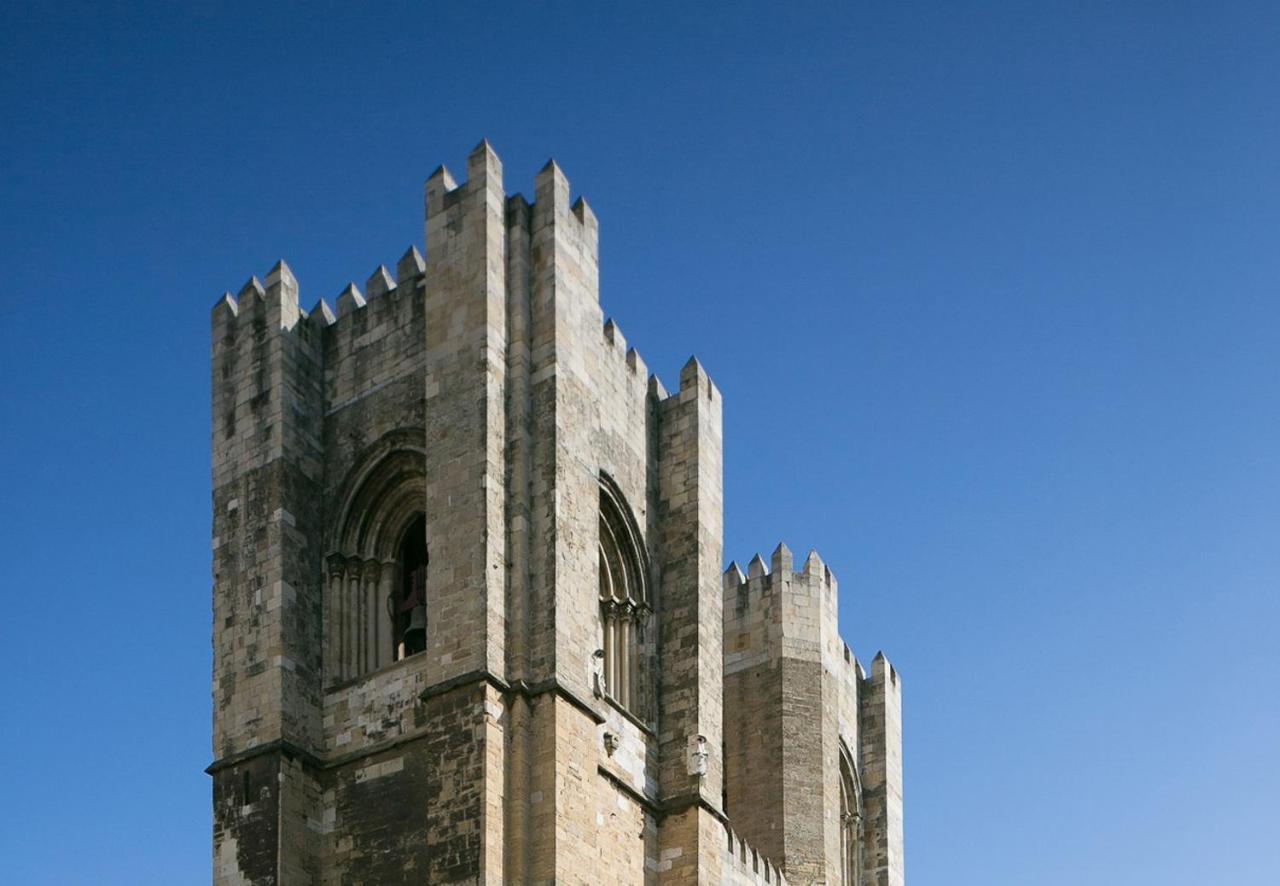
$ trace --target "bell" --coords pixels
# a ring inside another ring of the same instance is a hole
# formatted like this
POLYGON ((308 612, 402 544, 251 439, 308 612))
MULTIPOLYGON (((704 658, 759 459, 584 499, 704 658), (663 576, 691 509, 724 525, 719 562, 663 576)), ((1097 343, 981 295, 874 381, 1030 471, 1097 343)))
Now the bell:
POLYGON ((426 628, 426 607, 420 605, 414 607, 410 613, 409 623, 406 629, 406 634, 414 632, 425 632, 426 628))

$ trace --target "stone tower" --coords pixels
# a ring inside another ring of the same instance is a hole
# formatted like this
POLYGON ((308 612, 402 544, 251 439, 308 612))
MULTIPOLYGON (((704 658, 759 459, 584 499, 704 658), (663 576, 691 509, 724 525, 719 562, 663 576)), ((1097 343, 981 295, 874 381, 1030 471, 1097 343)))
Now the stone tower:
POLYGON ((723 574, 721 394, 700 364, 690 359, 671 394, 601 312, 598 290, 596 217, 553 162, 536 177, 534 201, 506 194, 498 155, 484 141, 471 153, 462 185, 442 166, 426 182, 426 258, 411 246, 392 272, 380 266, 366 284, 303 312, 294 275, 283 262, 213 310, 214 760, 213 764, 215 884, 693 883, 902 885, 903 881, 900 682, 882 655, 867 676, 837 634, 835 578, 815 553, 795 572, 789 550, 723 574))

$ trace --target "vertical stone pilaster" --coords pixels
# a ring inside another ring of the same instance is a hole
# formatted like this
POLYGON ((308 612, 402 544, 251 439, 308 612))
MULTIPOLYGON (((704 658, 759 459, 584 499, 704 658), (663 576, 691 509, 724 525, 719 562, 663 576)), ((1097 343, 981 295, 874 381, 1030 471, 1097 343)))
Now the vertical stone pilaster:
POLYGON ((722 743, 723 632, 721 578, 723 517, 722 416, 721 396, 699 363, 692 359, 682 370, 680 392, 660 404, 659 485, 662 573, 659 620, 664 679, 660 694, 661 749, 660 787, 665 802, 703 800, 718 809, 721 803, 723 770, 722 743), (702 734, 710 751, 706 775, 692 774, 687 751, 690 739, 702 734))
POLYGON ((871 676, 862 684, 859 738, 862 746, 864 803, 865 810, 863 886, 903 886, 904 878, 901 682, 895 669, 881 653, 873 660, 871 676))
POLYGON ((721 579, 723 518, 722 415, 721 395, 695 359, 682 369, 680 392, 658 403, 658 523, 660 534, 661 580, 657 614, 663 676, 659 692, 658 779, 661 801, 669 813, 659 826, 660 883, 711 883, 719 880, 709 868, 718 863, 725 834, 711 810, 720 811, 723 793, 723 633, 721 579))
POLYGON ((596 546, 599 463, 591 437, 600 420, 587 355, 600 339, 602 321, 598 299, 594 218, 583 202, 571 205, 569 181, 553 160, 537 175, 530 221, 530 311, 532 454, 530 493, 532 522, 530 579, 531 601, 530 680, 541 681, 554 677, 581 694, 589 691, 591 653, 600 646, 596 546))
POLYGON ((468 159, 468 181, 458 186, 442 166, 426 184, 427 225, 426 359, 425 404, 426 428, 426 520, 430 567, 427 582, 429 680, 436 683, 485 670, 500 677, 506 671, 502 653, 505 612, 506 521, 505 516, 506 237, 502 163, 487 142, 480 143, 468 159))
MULTIPOLYGON (((487 142, 480 143, 468 158, 468 181, 458 186, 443 166, 426 183, 427 289, 425 297, 426 372, 425 383, 427 544, 430 561, 427 577, 427 680, 431 689, 489 674, 501 679, 505 673, 506 567, 506 406, 507 326, 505 197, 501 162, 487 142)), ((427 800, 427 829, 432 845, 430 883, 497 882, 502 878, 504 817, 490 809, 503 798, 503 738, 493 731, 492 687, 482 680, 447 690, 428 704, 429 741, 434 770, 427 800)))
POLYGON ((215 770, 215 883, 278 882, 283 869, 306 870, 316 867, 315 843, 295 830, 314 810, 308 807, 312 793, 293 790, 301 781, 280 776, 282 746, 310 755, 320 747, 323 575, 320 428, 323 421, 323 357, 316 329, 299 315, 297 282, 283 261, 267 276, 265 289, 254 279, 241 291, 238 304, 220 301, 213 315, 214 757, 227 762, 215 770), (244 846, 270 840, 270 850, 243 852, 244 846), (268 829, 260 824, 269 818, 276 824, 268 829), (286 804, 294 814, 281 814, 286 804))

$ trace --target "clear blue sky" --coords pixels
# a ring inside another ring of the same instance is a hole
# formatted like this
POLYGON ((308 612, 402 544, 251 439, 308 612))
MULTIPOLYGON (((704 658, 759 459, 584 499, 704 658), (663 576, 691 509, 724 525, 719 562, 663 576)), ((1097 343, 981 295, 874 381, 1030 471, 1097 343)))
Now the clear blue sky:
POLYGON ((726 557, 816 546, 840 577, 842 631, 865 662, 883 647, 905 676, 907 868, 911 886, 1280 884, 1280 641, 1280 311, 1280 5, 1270 2, 724 4, 714 13, 674 5, 532 4, 513 10, 324 3, 268 10, 222 4, 6 4, 0 7, 0 624, 1 880, 14 883, 186 884, 209 880, 210 826, 209 307, 283 255, 299 275, 306 307, 422 242, 421 183, 440 161, 462 171, 468 150, 485 135, 504 159, 509 190, 531 192, 534 173, 553 154, 601 217, 604 306, 669 386, 689 353, 698 353, 726 395, 726 557))

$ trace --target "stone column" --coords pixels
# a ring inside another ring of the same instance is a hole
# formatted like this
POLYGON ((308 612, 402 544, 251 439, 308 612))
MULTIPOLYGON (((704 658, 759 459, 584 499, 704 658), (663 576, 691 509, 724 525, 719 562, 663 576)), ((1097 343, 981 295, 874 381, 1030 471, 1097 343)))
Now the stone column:
POLYGON ((629 710, 631 705, 631 682, 633 669, 631 660, 634 653, 632 638, 633 634, 633 606, 628 603, 622 609, 620 615, 620 625, 621 647, 619 657, 619 677, 618 700, 621 705, 629 710))
POLYGON ((376 657, 380 667, 391 663, 395 660, 393 644, 393 623, 389 601, 392 595, 396 569, 395 561, 385 561, 382 565, 381 574, 375 596, 379 646, 376 657))
POLYGON ((325 622, 323 634, 325 646, 324 669, 326 685, 338 682, 341 678, 341 659, 342 649, 341 636, 342 614, 342 593, 344 586, 345 559, 342 555, 335 553, 328 556, 328 583, 325 596, 325 622))
POLYGON ((358 675, 358 660, 359 638, 358 629, 360 617, 360 585, 362 569, 362 560, 357 557, 350 557, 347 562, 346 585, 344 591, 345 613, 343 635, 345 639, 344 658, 344 679, 351 679, 358 675))
POLYGON ((605 662, 604 677, 606 694, 612 696, 616 695, 616 679, 617 651, 615 631, 616 621, 614 613, 614 605, 610 600, 601 609, 601 616, 603 623, 605 662))
POLYGON ((379 653, 380 646, 379 641, 378 595, 382 568, 382 564, 376 560, 370 559, 364 563, 364 586, 362 600, 362 610, 364 614, 365 626, 364 635, 365 641, 364 672, 372 672, 380 666, 379 653))

